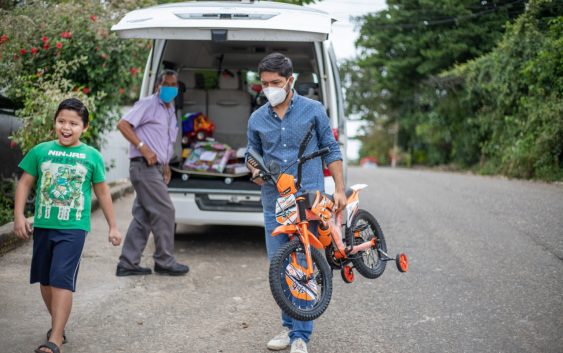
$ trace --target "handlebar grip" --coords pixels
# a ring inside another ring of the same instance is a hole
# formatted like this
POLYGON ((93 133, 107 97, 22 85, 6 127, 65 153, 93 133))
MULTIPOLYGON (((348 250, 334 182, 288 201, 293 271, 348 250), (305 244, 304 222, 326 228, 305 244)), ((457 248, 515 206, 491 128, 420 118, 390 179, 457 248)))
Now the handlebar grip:
POLYGON ((330 152, 330 148, 328 147, 326 147, 314 152, 309 155, 304 157, 303 160, 308 160, 321 156, 323 156, 329 153, 330 152))

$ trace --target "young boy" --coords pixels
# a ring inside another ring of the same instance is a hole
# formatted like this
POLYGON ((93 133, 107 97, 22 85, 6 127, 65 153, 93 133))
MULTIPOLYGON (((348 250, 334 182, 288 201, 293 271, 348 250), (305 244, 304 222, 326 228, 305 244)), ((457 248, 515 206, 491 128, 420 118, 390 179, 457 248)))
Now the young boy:
POLYGON ((109 240, 115 247, 121 243, 121 235, 117 228, 110 192, 105 180, 105 168, 101 154, 94 148, 82 143, 79 139, 88 126, 89 112, 81 101, 72 97, 61 102, 56 112, 54 120, 57 139, 39 144, 29 151, 18 166, 24 171, 18 183, 15 197, 14 220, 14 231, 19 238, 27 240, 33 231, 33 254, 30 275, 30 283, 39 282, 42 298, 51 316, 52 327, 47 334, 47 342, 38 347, 35 352, 59 353, 64 339, 64 329, 70 314, 80 260, 87 232, 90 230, 91 192, 93 188, 109 226, 109 240), (31 189, 35 185, 37 189, 36 196, 36 206, 33 228, 24 215, 25 202, 31 189))

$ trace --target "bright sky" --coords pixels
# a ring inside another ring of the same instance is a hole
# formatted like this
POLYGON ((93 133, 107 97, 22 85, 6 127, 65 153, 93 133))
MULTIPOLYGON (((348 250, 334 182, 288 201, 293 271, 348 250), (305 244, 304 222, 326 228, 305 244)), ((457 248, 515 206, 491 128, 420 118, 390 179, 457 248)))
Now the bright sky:
MULTIPOLYGON (((359 29, 356 29, 350 18, 367 14, 368 13, 381 11, 387 7, 385 0, 323 0, 309 6, 324 11, 332 15, 337 21, 333 25, 331 37, 338 60, 353 58, 356 54, 354 43, 358 36, 359 29)), ((346 153, 350 159, 357 159, 360 146, 359 141, 349 140, 346 153)), ((361 122, 355 121, 348 121, 347 128, 349 137, 355 136, 357 131, 361 125, 361 122)))
POLYGON ((316 4, 306 5, 326 12, 338 21, 333 24, 333 32, 331 35, 331 39, 334 44, 337 58, 342 59, 349 58, 355 56, 355 51, 354 42, 358 36, 358 31, 355 30, 354 25, 349 18, 364 15, 368 13, 381 11, 387 7, 385 0, 317 0, 316 4))

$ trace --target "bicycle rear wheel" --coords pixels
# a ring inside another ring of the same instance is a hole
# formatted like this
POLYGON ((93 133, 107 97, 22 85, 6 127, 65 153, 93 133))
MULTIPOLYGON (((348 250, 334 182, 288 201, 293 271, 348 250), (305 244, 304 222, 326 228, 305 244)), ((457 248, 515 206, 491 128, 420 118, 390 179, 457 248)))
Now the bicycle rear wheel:
POLYGON ((362 276, 372 279, 378 278, 384 271, 386 266, 386 262, 381 260, 382 255, 379 249, 386 253, 387 251, 384 235, 375 217, 365 210, 360 209, 353 219, 351 227, 351 231, 356 230, 357 234, 354 235, 354 240, 356 244, 369 241, 375 238, 376 242, 374 247, 350 256, 355 267, 362 276))
POLYGON ((269 274, 269 281, 272 294, 279 307, 287 314, 296 320, 307 321, 314 320, 323 314, 330 302, 332 293, 332 277, 329 265, 318 250, 311 246, 311 254, 314 271, 311 279, 307 280, 304 274, 306 266, 306 259, 303 244, 296 238, 284 245, 273 257, 270 263, 269 274))

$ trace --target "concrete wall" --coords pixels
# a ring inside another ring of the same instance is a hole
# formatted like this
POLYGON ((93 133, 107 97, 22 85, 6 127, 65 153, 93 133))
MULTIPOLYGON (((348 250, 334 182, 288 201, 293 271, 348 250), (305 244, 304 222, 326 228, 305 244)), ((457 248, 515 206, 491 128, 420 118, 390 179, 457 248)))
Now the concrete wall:
POLYGON ((12 134, 22 126, 22 120, 10 114, 5 114, 0 111, 0 177, 9 178, 18 173, 18 164, 21 160, 22 154, 19 148, 13 146, 9 138, 12 134))
MULTIPOLYGON (((114 129, 113 131, 107 132, 104 136, 105 144, 100 149, 107 167, 109 165, 115 165, 110 170, 106 172, 106 178, 108 182, 124 179, 129 177, 129 160, 128 156, 129 148, 129 144, 118 130, 114 129)), ((123 107, 122 114, 124 114, 132 107, 123 107)))
POLYGON ((105 134, 104 137, 106 142, 101 150, 106 166, 113 165, 113 167, 108 171, 106 171, 106 180, 109 182, 127 178, 129 177, 129 157, 128 159, 129 144, 118 130, 114 130, 105 134))

